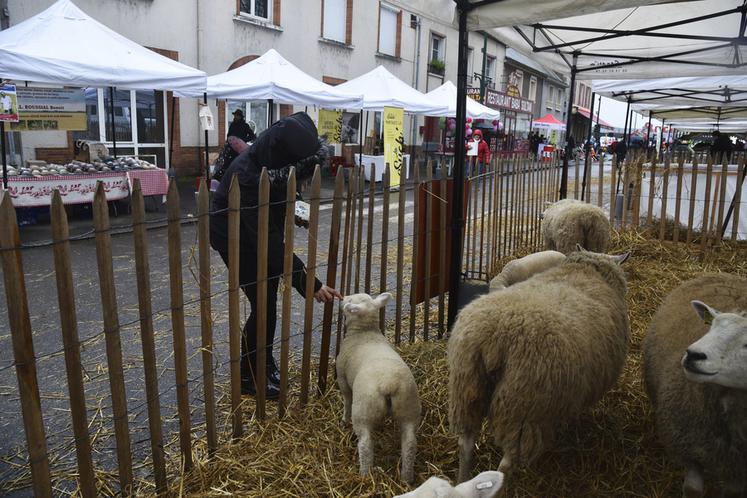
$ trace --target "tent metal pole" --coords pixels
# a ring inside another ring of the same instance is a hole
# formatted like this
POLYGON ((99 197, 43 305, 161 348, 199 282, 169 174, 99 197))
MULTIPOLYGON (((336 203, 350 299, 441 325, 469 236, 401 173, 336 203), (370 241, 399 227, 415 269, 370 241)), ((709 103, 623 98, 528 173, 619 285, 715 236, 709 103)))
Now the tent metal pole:
POLYGON ((172 168, 173 159, 174 141, 174 135, 175 117, 176 111, 175 107, 176 103, 176 98, 172 92, 171 101, 171 110, 170 123, 169 146, 169 168, 172 168))
POLYGON ((0 120, 0 153, 2 154, 3 174, 3 186, 6 191, 8 187, 7 164, 6 149, 6 145, 5 122, 0 120))
POLYGON ((665 118, 662 118, 662 122, 660 130, 659 150, 657 150, 657 156, 656 154, 657 160, 659 157, 664 143, 663 140, 664 140, 663 131, 665 124, 665 118))
POLYGON ((649 111, 649 116, 647 128, 646 141, 646 155, 648 158, 650 146, 651 130, 651 125, 652 113, 653 112, 649 111))
POLYGON ((359 166, 363 167, 362 166, 362 151, 364 138, 363 125, 363 117, 364 113, 362 108, 360 112, 359 123, 359 166))
POLYGON ((630 98, 628 98, 627 102, 626 111, 626 115, 624 127, 623 132, 623 143, 624 141, 627 147, 628 144, 627 135, 628 131, 628 127, 630 115, 630 98))
POLYGON ((592 92, 591 101, 591 105, 589 117, 588 133, 587 136, 586 144, 584 144, 585 159, 584 170, 582 180, 582 185, 581 198, 582 202, 585 198, 585 193, 587 176, 587 172, 588 172, 591 154, 591 140, 593 129, 593 121, 595 101, 596 92, 592 92), (589 147, 589 151, 587 153, 586 147, 587 143, 589 147))
POLYGON ((449 270, 449 285, 448 318, 447 325, 450 330, 455 322, 459 307, 459 301, 462 259, 462 234, 464 222, 464 175, 465 155, 464 151, 465 135, 466 100, 467 57, 468 43, 467 16, 471 7, 468 0, 461 0, 457 3, 458 19, 458 44, 456 130, 454 153, 452 218, 451 229, 451 258, 449 270))
MULTIPOLYGON (((367 136, 368 126, 368 120, 369 116, 368 111, 366 111, 364 121, 365 125, 363 138, 364 142, 367 136)), ((360 159, 360 166, 363 167, 362 159, 362 155, 359 159, 360 159)))
MULTIPOLYGON (((204 155, 205 161, 205 182, 209 181, 210 177, 209 160, 209 135, 207 127, 204 131, 205 147, 204 155)), ((205 91, 203 94, 203 102, 207 107, 208 103, 207 98, 207 94, 205 91)))
POLYGON ((115 119, 115 111, 114 100, 115 90, 113 86, 109 86, 110 102, 110 107, 111 131, 112 135, 111 137, 112 141, 113 155, 116 160, 117 156, 116 134, 115 119))
POLYGON ((574 52, 573 57, 573 61, 571 69, 571 76, 567 110, 566 135, 566 147, 563 160, 559 198, 564 200, 567 196, 568 176, 569 155, 573 152, 568 150, 569 139, 572 135, 572 120, 573 102, 575 94, 575 88, 577 68, 578 53, 574 52))

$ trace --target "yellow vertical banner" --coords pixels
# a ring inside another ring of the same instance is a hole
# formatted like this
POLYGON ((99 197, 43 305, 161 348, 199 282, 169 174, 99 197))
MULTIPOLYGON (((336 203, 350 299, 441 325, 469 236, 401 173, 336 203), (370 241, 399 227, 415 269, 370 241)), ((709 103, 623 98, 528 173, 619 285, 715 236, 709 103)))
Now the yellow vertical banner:
POLYGON ((390 164, 390 186, 399 186, 401 174, 407 174, 403 171, 404 131, 404 116, 402 108, 392 107, 384 107, 383 114, 384 156, 385 163, 390 164))
POLYGON ((328 143, 333 144, 340 143, 341 130, 342 126, 342 112, 323 109, 319 109, 318 132, 319 136, 326 137, 328 143))

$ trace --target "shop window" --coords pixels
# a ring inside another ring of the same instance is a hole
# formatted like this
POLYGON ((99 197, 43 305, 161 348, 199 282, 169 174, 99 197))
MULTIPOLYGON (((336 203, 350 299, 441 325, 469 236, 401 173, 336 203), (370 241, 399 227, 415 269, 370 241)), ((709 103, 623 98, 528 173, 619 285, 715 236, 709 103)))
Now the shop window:
POLYGON ((322 37, 329 40, 333 40, 342 43, 348 43, 346 35, 346 22, 348 18, 348 0, 322 0, 323 17, 322 24, 322 37))
MULTIPOLYGON (((130 91, 122 90, 115 90, 114 95, 114 125, 115 137, 118 142, 127 142, 132 141, 132 113, 130 91)), ((111 132, 112 123, 111 118, 111 108, 110 93, 108 90, 104 92, 104 104, 105 126, 104 134, 108 142, 112 141, 111 132)))
POLYGON ((98 91, 94 88, 88 88, 84 90, 86 103, 87 125, 87 129, 84 131, 74 131, 73 136, 74 140, 84 140, 99 141, 100 137, 98 105, 98 91))
POLYGON ((401 11, 398 10, 384 4, 380 4, 379 15, 379 26, 378 49, 379 53, 395 57, 399 57, 401 20, 401 11))
POLYGON ((136 108, 138 141, 142 143, 165 143, 164 99, 162 91, 136 91, 136 108))
MULTIPOLYGON (((265 101, 251 101, 253 102, 244 101, 228 100, 226 116, 227 123, 226 130, 233 119, 233 112, 238 109, 242 110, 248 123, 253 126, 255 133, 258 134, 268 128, 268 103, 265 101)), ((279 116, 277 111, 275 114, 277 120, 279 116)))
POLYGON ((536 98, 537 84, 537 79, 535 76, 531 76, 529 84, 529 88, 527 98, 532 101, 534 102, 536 98))
POLYGON ((272 0, 239 0, 239 10, 240 14, 262 19, 267 21, 271 19, 272 0))

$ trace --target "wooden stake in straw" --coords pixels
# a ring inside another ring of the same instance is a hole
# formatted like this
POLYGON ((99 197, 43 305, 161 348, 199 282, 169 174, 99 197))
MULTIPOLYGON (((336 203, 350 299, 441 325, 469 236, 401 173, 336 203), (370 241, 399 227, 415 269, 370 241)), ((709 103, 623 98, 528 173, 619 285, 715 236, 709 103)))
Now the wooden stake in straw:
POLYGON ((698 170, 698 162, 697 157, 694 157, 691 168, 691 177, 690 196, 689 203, 688 224, 686 238, 686 243, 689 244, 692 242, 694 220, 695 204, 698 170))
MULTIPOLYGON (((646 222, 647 226, 651 226, 653 221, 653 208, 655 193, 656 166, 656 161, 652 161, 650 168, 650 171, 648 205, 647 217, 646 222)), ((667 157, 667 161, 670 159, 667 157)))
POLYGON ((722 165, 718 209, 718 215, 717 219, 716 232, 714 236, 715 240, 720 241, 723 230, 724 214, 726 202, 726 188, 728 177, 728 159, 727 154, 724 153, 722 159, 722 165))
POLYGON ((287 408, 290 327, 291 319, 293 256, 295 221, 296 177, 295 168, 291 166, 287 185, 284 242, 284 263, 282 309, 281 320, 280 365, 280 391, 278 401, 278 417, 283 418, 287 408))
POLYGON ((218 445, 215 412, 214 378, 213 371, 213 335, 210 293, 211 289, 209 208, 209 194, 207 181, 204 177, 200 184, 198 195, 198 244, 201 329, 201 349, 203 373, 203 390, 205 405, 205 415, 208 450, 210 455, 214 454, 218 445))
MULTIPOLYGON (((390 186, 390 164, 386 163, 382 181, 382 191, 383 193, 381 251, 380 278, 379 293, 386 293, 387 285, 387 275, 389 220, 390 186)), ((385 306, 380 309, 380 329, 383 335, 385 332, 385 306)))
POLYGON ((709 215, 711 190, 713 162, 713 158, 709 157, 706 169, 706 180, 704 201, 703 216, 702 229, 700 245, 701 252, 705 252, 709 236, 709 215))
POLYGON ((15 368, 19 387, 19 394, 32 478, 33 494, 37 497, 52 497, 52 491, 45 433, 41 410, 32 334, 21 252, 21 244, 16 215, 10 195, 6 192, 0 192, 0 243, 5 293, 14 357, 15 368))
POLYGON ((133 182, 133 190, 131 199, 136 273, 138 294, 141 340, 143 355, 143 363, 145 387, 148 404, 148 419, 155 479, 157 492, 161 493, 165 491, 168 485, 166 474, 166 463, 163 445, 162 425, 160 405, 160 394, 158 384, 158 372, 156 360, 150 277, 150 266, 148 256, 148 244, 145 223, 145 213, 144 200, 140 186, 140 181, 136 178, 133 182))
POLYGON ((85 396, 80 356, 80 351, 71 263, 71 258, 67 218, 59 191, 53 190, 50 212, 54 244, 53 248, 61 328, 64 348, 67 379, 70 398, 70 408, 76 449, 81 495, 85 497, 96 497, 96 490, 87 420, 85 396))
POLYGON ((426 186, 425 190, 426 196, 425 229, 424 237, 425 239, 425 256, 424 287, 424 314, 423 337, 426 342, 429 338, 430 326, 430 305, 431 283, 431 268, 432 258, 431 254, 432 242, 432 220, 433 198, 432 165, 432 161, 428 161, 426 168, 426 186))
POLYGON ((445 164, 442 163, 440 170, 440 190, 441 198, 439 201, 440 229, 439 234, 440 239, 439 246, 439 287, 438 320, 439 325, 438 338, 441 339, 445 332, 445 320, 446 306, 445 302, 446 286, 446 249, 447 237, 446 216, 449 205, 446 200, 448 199, 446 169, 445 164))
MULTIPOLYGON (((326 280, 329 287, 336 288, 337 272, 342 205, 344 190, 344 179, 341 172, 336 176, 333 198, 333 204, 328 255, 328 259, 326 280)), ((329 353, 334 305, 333 301, 324 304, 323 321, 318 378, 318 386, 319 394, 323 394, 326 390, 328 371, 329 353)))
POLYGON ((738 188, 743 184, 743 178, 745 174, 745 159, 743 155, 739 159, 738 173, 737 175, 736 190, 734 200, 734 206, 732 220, 731 240, 736 241, 737 240, 739 225, 739 214, 741 207, 741 200, 742 188, 738 188))
POLYGON ((616 179, 618 162, 617 157, 613 155, 611 168, 610 187, 610 210, 609 215, 610 223, 614 228, 615 224, 616 214, 617 192, 616 179))
POLYGON ((374 215, 375 189, 375 177, 374 179, 375 164, 371 164, 371 177, 369 183, 368 216, 367 214, 367 232, 365 270, 365 284, 364 288, 366 293, 371 294, 371 278, 372 266, 374 215))
POLYGON ((240 190, 237 177, 233 176, 229 187, 228 232, 228 274, 229 288, 228 292, 229 316, 229 337, 231 388, 232 436, 235 440, 243 434, 241 403, 241 379, 240 362, 242 333, 240 319, 239 294, 240 286, 239 266, 240 222, 240 190))
POLYGON ((355 293, 359 293, 361 280, 360 276, 361 266, 361 261, 362 243, 364 202, 365 173, 364 168, 361 167, 358 179, 358 197, 357 201, 358 213, 358 226, 356 252, 354 285, 355 293))
POLYGON ((406 191, 406 185, 405 172, 400 170, 400 180, 398 194, 398 213, 397 262, 395 319, 395 343, 399 344, 401 340, 403 292, 404 262, 404 235, 405 227, 404 223, 407 192, 406 191))
POLYGON ((308 403, 310 379, 311 341, 313 330, 313 314, 314 292, 316 277, 316 267, 317 245, 321 179, 319 166, 317 164, 311 185, 309 233, 305 296, 304 330, 302 359, 300 404, 304 406, 308 403))
POLYGON ((176 182, 173 178, 170 182, 167 197, 169 263, 171 308, 174 358, 176 382, 177 405, 179 420, 179 432, 180 448, 184 462, 185 471, 192 467, 191 437, 191 429, 187 367, 186 342, 184 320, 181 244, 180 201, 176 182))
MULTIPOLYGON (((663 241, 664 239, 666 228, 668 197, 668 192, 669 178, 671 166, 671 159, 669 155, 666 159, 664 173, 662 179, 663 183, 660 219, 659 241, 663 241)), ((677 220, 675 220, 676 225, 677 220)))
POLYGON ((99 180, 94 197, 93 211, 98 267, 103 314, 107 359, 112 400, 112 408, 116 439, 120 486, 123 494, 128 495, 132 493, 133 478, 127 412, 127 406, 123 372, 119 322, 113 270, 113 262, 111 248, 111 239, 108 209, 103 183, 99 180))
POLYGON ((597 204, 600 209, 603 205, 604 183, 604 154, 601 154, 599 159, 598 174, 599 174, 598 181, 598 187, 597 204))
POLYGON ((257 215, 258 223, 257 266, 257 276, 256 291, 257 295, 256 326, 256 371, 253 372, 254 376, 256 395, 256 417, 260 420, 264 420, 266 413, 267 340, 268 318, 267 308, 268 304, 268 266, 267 262, 269 233, 269 181, 267 169, 263 167, 260 174, 258 193, 258 206, 257 215))
POLYGON ((417 308, 416 295, 417 284, 419 277, 417 258, 419 247, 418 241, 419 235, 419 192, 420 186, 419 169, 416 165, 414 169, 413 190, 414 200, 413 219, 413 249, 410 290, 409 339, 411 343, 415 341, 415 321, 417 308))
MULTIPOLYGON (((347 197, 345 203, 345 219, 342 256, 342 269, 340 281, 341 288, 340 291, 344 296, 348 291, 349 274, 348 269, 349 262, 348 251, 351 244, 352 235, 351 234, 351 222, 354 222, 354 216, 351 216, 352 207, 352 203, 354 198, 354 189, 355 185, 353 173, 351 172, 348 183, 347 197)), ((343 334, 342 325, 342 310, 340 306, 338 313, 336 337, 335 358, 339 353, 343 334)), ((337 173, 342 175, 342 171, 337 173)))
POLYGON ((681 203, 684 162, 684 157, 680 157, 677 172, 677 178, 675 198, 675 209, 674 220, 675 220, 673 232, 673 241, 678 243, 679 239, 680 225, 681 203))

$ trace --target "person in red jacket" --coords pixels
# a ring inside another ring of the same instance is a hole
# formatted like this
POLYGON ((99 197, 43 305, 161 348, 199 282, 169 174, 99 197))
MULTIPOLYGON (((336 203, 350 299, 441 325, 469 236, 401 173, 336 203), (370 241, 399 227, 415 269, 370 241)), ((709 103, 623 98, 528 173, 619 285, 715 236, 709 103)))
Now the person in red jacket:
POLYGON ((478 129, 473 132, 471 139, 472 144, 467 144, 467 150, 469 150, 470 146, 477 147, 477 154, 476 156, 468 154, 469 158, 475 158, 474 162, 478 167, 474 169, 476 174, 481 174, 490 160, 490 149, 488 143, 483 138, 482 131, 478 129))

